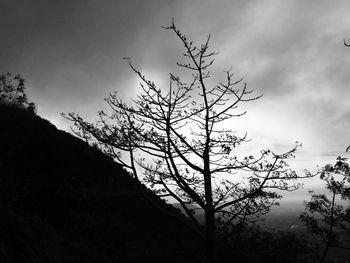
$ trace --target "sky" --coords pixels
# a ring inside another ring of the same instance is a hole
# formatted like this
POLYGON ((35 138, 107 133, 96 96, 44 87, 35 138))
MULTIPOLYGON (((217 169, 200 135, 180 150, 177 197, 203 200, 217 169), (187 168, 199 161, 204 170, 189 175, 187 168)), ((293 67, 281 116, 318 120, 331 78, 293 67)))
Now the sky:
POLYGON ((139 93, 138 79, 122 58, 130 57, 136 66, 159 85, 168 85, 169 72, 181 73, 175 63, 181 58, 182 46, 171 31, 161 28, 169 25, 173 17, 180 30, 197 43, 203 42, 208 34, 212 35, 211 48, 219 52, 212 71, 217 79, 224 78, 223 71, 231 67, 237 78, 243 77, 248 87, 264 97, 246 106, 248 113, 234 124, 238 130, 247 131, 252 142, 248 148, 253 149, 269 147, 278 151, 291 148, 295 141, 300 141, 303 145, 292 164, 298 171, 307 168, 315 171, 317 165, 321 166, 334 160, 339 155, 349 157, 345 150, 350 143, 350 102, 350 49, 343 45, 344 38, 350 42, 350 1, 302 0, 221 0, 129 0, 125 1, 89 0, 64 1, 60 0, 0 0, 1 15, 0 20, 0 73, 9 72, 25 77, 28 97, 37 104, 39 115, 49 120, 59 128, 69 130, 70 123, 60 116, 61 112, 77 112, 90 121, 96 119, 97 111, 105 107, 104 98, 116 89, 122 97, 129 98, 139 93))

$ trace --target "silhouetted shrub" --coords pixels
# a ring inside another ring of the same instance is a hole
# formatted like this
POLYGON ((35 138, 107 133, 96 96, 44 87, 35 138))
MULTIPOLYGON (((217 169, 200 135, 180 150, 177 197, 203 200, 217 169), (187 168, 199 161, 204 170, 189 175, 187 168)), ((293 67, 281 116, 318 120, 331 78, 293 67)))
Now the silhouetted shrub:
POLYGON ((0 75, 0 104, 5 104, 16 107, 24 108, 33 113, 37 112, 36 111, 36 107, 33 102, 29 102, 25 90, 24 79, 18 74, 13 77, 10 73, 4 73, 0 75))
POLYGON ((313 248, 309 246, 307 240, 298 237, 292 233, 283 231, 269 231, 263 230, 257 226, 245 226, 244 229, 236 229, 241 227, 233 225, 221 234, 221 244, 218 255, 221 255, 220 262, 226 262, 235 257, 236 262, 274 262, 295 263, 299 262, 302 263, 313 262, 313 248), (240 232, 239 236, 236 235, 240 232))

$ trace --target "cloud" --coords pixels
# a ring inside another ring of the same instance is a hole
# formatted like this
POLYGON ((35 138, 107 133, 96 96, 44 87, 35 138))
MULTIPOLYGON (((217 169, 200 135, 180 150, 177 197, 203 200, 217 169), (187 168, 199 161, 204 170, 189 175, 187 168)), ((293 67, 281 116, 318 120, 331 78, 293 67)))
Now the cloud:
POLYGON ((290 1, 266 0, 216 1, 212 0, 174 1, 168 0, 132 1, 21 1, 13 0, 1 2, 0 29, 3 35, 0 44, 0 72, 21 73, 27 80, 29 97, 38 103, 39 113, 61 127, 68 128, 59 115, 60 112, 75 111, 92 120, 98 109, 104 106, 103 99, 111 91, 118 90, 124 98, 138 93, 138 79, 121 57, 131 57, 135 65, 160 85, 168 86, 169 71, 181 76, 181 71, 175 66, 183 51, 181 44, 172 33, 160 27, 170 24, 172 16, 181 30, 197 43, 202 43, 208 33, 212 34, 211 48, 220 52, 213 67, 215 81, 223 77, 222 71, 231 67, 237 78, 243 76, 250 89, 256 90, 256 94, 264 93, 264 97, 258 101, 244 106, 249 113, 236 124, 243 131, 247 130, 258 146, 270 145, 281 149, 297 140, 304 142, 303 157, 310 160, 316 156, 328 156, 344 150, 348 143, 348 134, 350 105, 347 100, 350 96, 350 49, 343 46, 343 38, 350 39, 350 17, 348 13, 350 6, 348 1, 310 1, 294 0, 290 1))
POLYGON ((170 21, 173 12, 177 11, 177 4, 173 1, 85 1, 61 2, 63 1, 8 1, 2 2, 3 14, 0 19, 0 29, 3 36, 0 45, 0 72, 6 72, 21 73, 27 80, 29 93, 39 105, 39 114, 53 116, 55 111, 57 118, 59 112, 75 110, 80 107, 84 109, 86 116, 90 116, 98 110, 88 106, 96 105, 113 90, 130 90, 125 84, 127 79, 132 75, 126 63, 121 58, 125 56, 131 56, 138 60, 147 49, 147 44, 159 30, 160 26, 165 20, 170 21))

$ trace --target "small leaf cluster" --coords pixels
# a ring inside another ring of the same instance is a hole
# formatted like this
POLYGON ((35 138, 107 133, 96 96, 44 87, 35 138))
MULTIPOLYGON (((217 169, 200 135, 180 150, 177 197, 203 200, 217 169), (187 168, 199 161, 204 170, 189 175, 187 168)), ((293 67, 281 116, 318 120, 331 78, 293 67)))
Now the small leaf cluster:
POLYGON ((10 73, 4 73, 0 75, 0 104, 5 104, 22 108, 24 108, 31 112, 36 113, 36 107, 33 102, 29 102, 27 96, 25 92, 25 88, 24 79, 18 74, 14 76, 10 73))

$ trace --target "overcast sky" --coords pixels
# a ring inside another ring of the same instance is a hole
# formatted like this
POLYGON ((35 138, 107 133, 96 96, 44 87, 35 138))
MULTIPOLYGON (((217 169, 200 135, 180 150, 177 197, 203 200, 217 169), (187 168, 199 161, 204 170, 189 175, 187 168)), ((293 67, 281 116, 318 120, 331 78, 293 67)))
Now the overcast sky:
POLYGON ((269 146, 275 149, 287 149, 297 140, 303 142, 303 147, 297 156, 298 167, 312 168, 330 161, 339 155, 347 156, 345 149, 350 142, 350 73, 350 49, 343 45, 343 38, 350 40, 350 1, 294 0, 285 1, 275 0, 236 1, 202 0, 184 1, 176 0, 129 0, 125 1, 79 0, 71 1, 55 0, 0 0, 1 15, 0 20, 0 72, 20 73, 26 79, 28 96, 37 104, 39 115, 48 119, 59 128, 67 130, 70 124, 59 116, 60 112, 76 112, 93 121, 96 112, 105 105, 103 100, 111 91, 118 90, 125 98, 137 94, 139 90, 136 77, 122 58, 131 57, 135 65, 160 84, 168 84, 169 71, 177 71, 175 63, 179 58, 181 46, 174 35, 160 27, 169 25, 173 16, 178 27, 190 38, 200 43, 210 32, 212 36, 211 47, 219 52, 214 69, 215 74, 231 67, 237 77, 242 76, 252 90, 264 94, 263 98, 247 107, 248 114, 240 120, 238 130, 247 131, 254 143, 252 147, 269 146))

